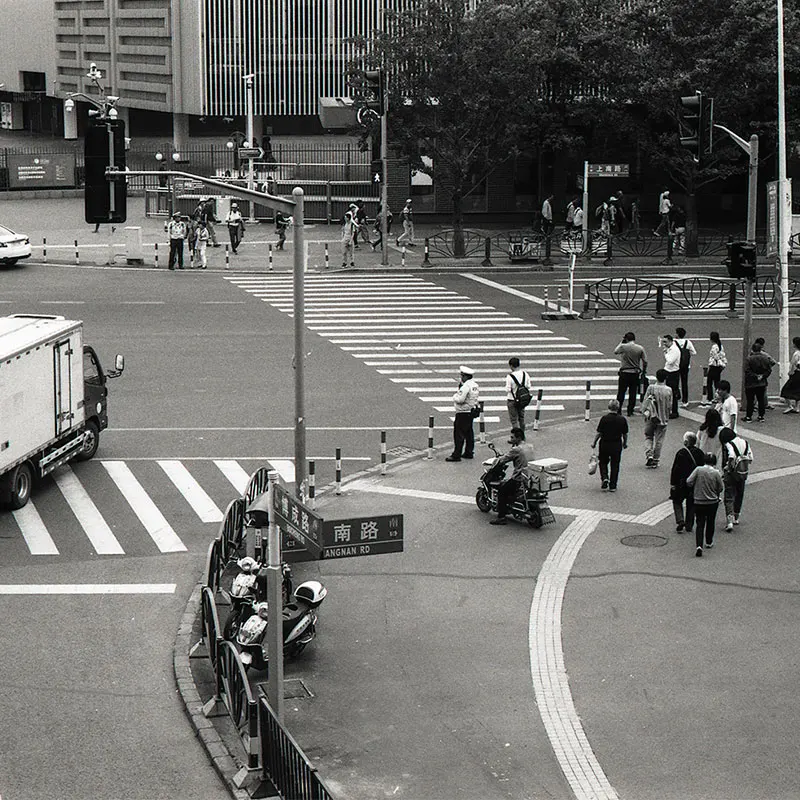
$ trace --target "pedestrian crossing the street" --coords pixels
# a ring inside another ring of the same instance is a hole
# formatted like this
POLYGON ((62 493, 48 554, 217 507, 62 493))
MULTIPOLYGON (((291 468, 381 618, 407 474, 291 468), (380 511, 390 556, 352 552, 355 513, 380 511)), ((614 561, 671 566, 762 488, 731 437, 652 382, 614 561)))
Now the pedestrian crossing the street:
MULTIPOLYGON (((305 321, 307 328, 334 344, 440 412, 453 413, 452 396, 459 365, 466 363, 476 370, 487 422, 498 422, 506 410, 505 379, 508 358, 514 354, 521 359, 523 368, 532 373, 534 388, 543 390, 542 411, 584 408, 587 379, 592 381, 592 400, 604 401, 616 396, 618 361, 600 352, 475 299, 416 276, 344 275, 305 275, 305 321)), ((228 281, 290 316, 293 311, 292 275, 240 276, 225 276, 228 281)))
POLYGON ((211 539, 205 523, 220 524, 229 501, 243 495, 251 474, 259 467, 266 466, 277 471, 286 484, 294 483, 295 473, 293 461, 285 459, 243 463, 228 459, 194 459, 187 462, 172 459, 131 461, 95 459, 85 464, 63 466, 43 480, 26 506, 18 510, 0 513, 0 549, 7 561, 14 550, 34 556, 139 556, 187 552, 193 543, 205 548, 211 539))

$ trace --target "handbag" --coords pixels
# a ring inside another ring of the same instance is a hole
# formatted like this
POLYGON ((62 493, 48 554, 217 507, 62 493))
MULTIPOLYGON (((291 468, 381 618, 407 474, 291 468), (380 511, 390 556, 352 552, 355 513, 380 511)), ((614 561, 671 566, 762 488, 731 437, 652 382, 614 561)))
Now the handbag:
POLYGON ((655 402, 654 395, 651 393, 645 395, 641 405, 641 412, 645 420, 649 420, 655 413, 655 402))
POLYGON ((589 459, 588 472, 589 475, 593 475, 596 473, 598 466, 598 457, 594 449, 591 454, 589 459))

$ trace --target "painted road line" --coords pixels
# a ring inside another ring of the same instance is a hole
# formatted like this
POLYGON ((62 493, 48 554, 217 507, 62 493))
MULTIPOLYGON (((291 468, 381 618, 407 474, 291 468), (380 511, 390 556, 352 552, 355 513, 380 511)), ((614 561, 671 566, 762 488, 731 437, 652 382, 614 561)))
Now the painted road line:
POLYGON ((221 522, 224 517, 223 513, 210 497, 180 461, 166 460, 157 462, 178 490, 191 506, 202 522, 221 522))
POLYGON ((78 520, 86 535, 99 555, 124 555, 124 550, 105 521, 94 503, 69 466, 65 466, 53 473, 56 484, 78 520))
MULTIPOLYGON (((494 340, 491 344, 474 344, 461 348, 453 347, 459 342, 452 342, 440 345, 434 344, 427 344, 424 349, 425 353, 429 353, 433 356, 443 355, 447 356, 456 355, 458 350, 465 356, 474 355, 478 356, 490 354, 483 351, 492 351, 499 347, 498 341, 494 340)), ((570 342, 564 343, 553 343, 549 340, 543 343, 537 342, 526 342, 524 346, 536 348, 526 354, 540 355, 552 351, 559 356, 570 350, 578 350, 581 356, 586 354, 585 345, 570 342)), ((343 351, 348 352, 360 350, 367 351, 383 351, 401 348, 403 343, 396 345, 390 343, 370 347, 353 345, 340 347, 343 351)), ((415 356, 419 346, 408 346, 409 355, 415 356)), ((513 341, 520 341, 516 337, 513 341)))
POLYGON ((277 472, 286 483, 295 483, 295 469, 294 460, 286 459, 270 459, 269 466, 277 472))
MULTIPOLYGON (((798 454, 800 454, 800 445, 768 435, 749 427, 744 426, 740 419, 736 426, 739 434, 749 441, 756 441, 767 445, 798 454)), ((706 416, 687 410, 681 409, 681 416, 699 422, 703 422, 706 416)))
POLYGON ((543 306, 545 305, 543 298, 538 297, 512 288, 508 286, 471 273, 461 273, 461 276, 498 290, 537 304, 543 306))
POLYGON ((0 595, 84 595, 97 594, 101 595, 118 594, 174 594, 176 590, 176 584, 172 583, 162 584, 0 584, 0 595))
POLYGON ((214 463, 237 491, 240 495, 244 495, 250 476, 238 462, 233 460, 214 460, 214 463))
POLYGON ((12 514, 32 555, 58 555, 59 552, 55 543, 51 537, 32 501, 21 509, 13 511, 12 514))
MULTIPOLYGON (((608 372, 608 367, 600 366, 561 367, 543 366, 538 366, 536 370, 537 382, 569 379, 569 376, 544 376, 540 373, 547 372, 559 373, 566 372, 608 372)), ((425 375, 435 375, 448 376, 452 375, 452 370, 446 369, 438 369, 433 367, 421 368, 377 369, 378 374, 393 375, 417 375, 421 373, 425 375)), ((488 367, 481 370, 481 374, 508 374, 508 368, 492 368, 488 367)), ((423 378, 415 376, 414 381, 441 381, 442 377, 423 378)), ((593 359, 593 364, 599 360, 593 359)), ((405 380, 403 379, 391 379, 395 380, 405 380)), ((552 362, 543 362, 547 364, 552 362)))
POLYGON ((123 496, 146 530, 148 534, 162 553, 171 552, 183 552, 188 550, 161 512, 128 467, 123 461, 102 461, 103 466, 120 491, 123 496))

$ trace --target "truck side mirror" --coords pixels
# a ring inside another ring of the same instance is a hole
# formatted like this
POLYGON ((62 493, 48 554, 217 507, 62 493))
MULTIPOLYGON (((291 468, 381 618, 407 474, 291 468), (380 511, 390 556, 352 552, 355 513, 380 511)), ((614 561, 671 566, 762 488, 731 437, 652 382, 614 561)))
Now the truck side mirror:
POLYGON ((121 373, 124 369, 124 356, 120 354, 117 354, 115 360, 115 369, 117 373, 121 373))

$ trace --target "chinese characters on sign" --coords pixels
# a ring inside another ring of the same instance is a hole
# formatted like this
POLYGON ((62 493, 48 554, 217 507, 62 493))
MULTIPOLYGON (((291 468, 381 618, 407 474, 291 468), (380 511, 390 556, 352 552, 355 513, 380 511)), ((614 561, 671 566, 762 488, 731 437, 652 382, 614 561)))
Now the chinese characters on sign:
POLYGON ((75 155, 65 153, 48 155, 8 154, 7 159, 9 188, 14 189, 74 187, 76 185, 75 178, 75 155))
POLYGON ((589 177, 602 177, 621 178, 629 176, 629 164, 588 164, 588 173, 589 177))
POLYGON ((273 503, 275 514, 275 521, 281 531, 282 535, 287 535, 295 540, 309 551, 314 558, 320 558, 322 547, 322 518, 309 509, 282 487, 276 484, 273 491, 273 503))

